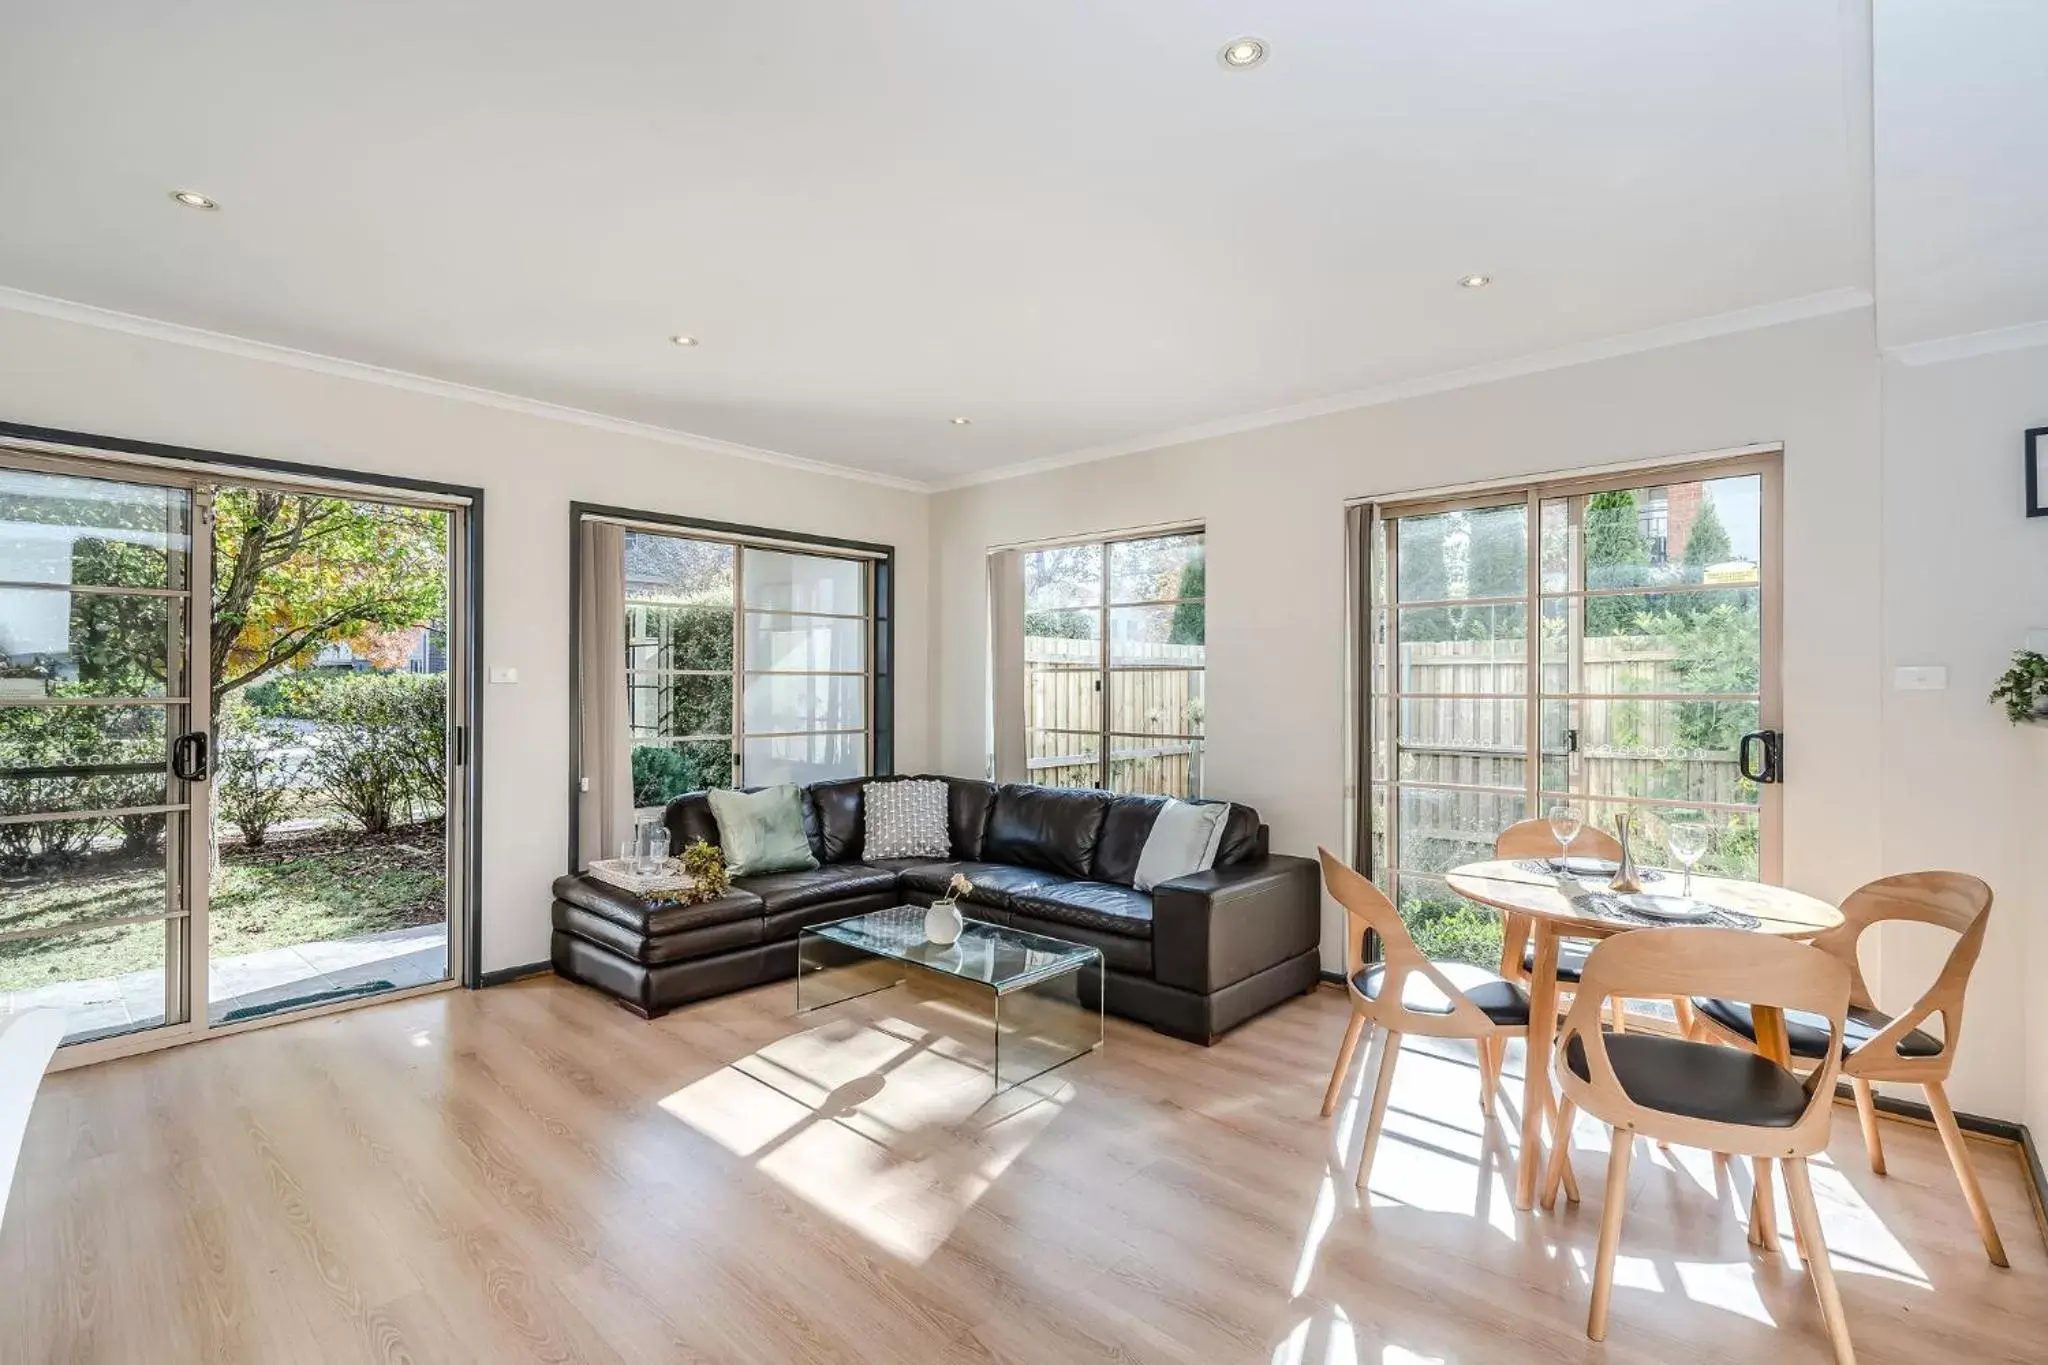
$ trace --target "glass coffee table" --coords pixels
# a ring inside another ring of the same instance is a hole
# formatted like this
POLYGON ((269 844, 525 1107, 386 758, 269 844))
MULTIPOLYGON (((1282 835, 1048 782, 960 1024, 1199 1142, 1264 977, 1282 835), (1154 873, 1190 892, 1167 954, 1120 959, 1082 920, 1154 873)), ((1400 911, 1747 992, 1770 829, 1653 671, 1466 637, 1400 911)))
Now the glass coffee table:
POLYGON ((798 942, 797 1015, 905 984, 907 967, 928 976, 926 982, 966 1005, 987 1022, 992 1044, 991 1074, 999 1093, 1103 1045, 1103 959, 1099 949, 968 918, 957 942, 943 947, 925 939, 925 909, 903 905, 801 929, 798 942))

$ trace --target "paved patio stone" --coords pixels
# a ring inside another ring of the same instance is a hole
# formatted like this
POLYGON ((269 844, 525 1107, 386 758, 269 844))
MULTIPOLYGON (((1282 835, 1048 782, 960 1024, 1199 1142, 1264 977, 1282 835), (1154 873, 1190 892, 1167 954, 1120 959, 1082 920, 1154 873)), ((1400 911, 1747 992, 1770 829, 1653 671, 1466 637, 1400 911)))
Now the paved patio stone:
MULTIPOLYGON (((210 1017, 217 1022, 231 1013, 387 980, 394 989, 427 984, 447 977, 446 925, 436 924, 381 932, 354 938, 296 945, 214 960, 210 965, 210 1017)), ((0 993, 0 1015, 41 1007, 61 1008, 67 1015, 67 1041, 162 1024, 164 971, 159 967, 117 976, 0 993)))

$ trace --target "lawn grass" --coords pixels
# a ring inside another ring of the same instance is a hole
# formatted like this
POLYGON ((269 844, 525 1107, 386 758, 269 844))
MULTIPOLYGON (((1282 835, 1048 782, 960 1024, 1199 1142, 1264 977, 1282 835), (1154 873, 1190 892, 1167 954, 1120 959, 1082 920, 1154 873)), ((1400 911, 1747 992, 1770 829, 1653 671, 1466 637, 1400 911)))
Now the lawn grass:
MULTIPOLYGON (((224 845, 210 903, 211 952, 221 958, 438 922, 445 918, 442 826, 434 821, 377 835, 330 829, 275 835, 261 850, 224 845)), ((106 854, 60 873, 0 880, 0 930, 160 913, 164 904, 164 857, 159 853, 135 857, 106 854)), ((0 990, 16 990, 162 968, 166 946, 163 926, 154 922, 102 928, 54 937, 0 942, 0 990)))

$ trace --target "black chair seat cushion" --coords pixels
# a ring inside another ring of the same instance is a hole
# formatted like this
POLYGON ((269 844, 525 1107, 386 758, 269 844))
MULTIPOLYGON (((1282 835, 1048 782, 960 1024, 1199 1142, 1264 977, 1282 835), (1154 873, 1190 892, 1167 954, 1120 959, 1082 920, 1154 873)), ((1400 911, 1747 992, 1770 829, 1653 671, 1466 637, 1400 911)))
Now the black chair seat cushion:
MULTIPOLYGON (((1432 964, 1479 1009, 1498 1025, 1527 1026, 1530 1017, 1528 996, 1523 988, 1479 967, 1453 962, 1438 962, 1432 964)), ((1451 1014, 1453 1006, 1431 979, 1419 972, 1411 972, 1402 985, 1403 1007, 1419 1013, 1451 1014)), ((1362 970, 1352 982, 1368 1000, 1377 1000, 1384 983, 1385 967, 1377 966, 1362 970)))
POLYGON ((1153 929, 1153 899, 1150 894, 1138 892, 1129 887, 1102 882, 1087 881, 1046 886, 1015 896, 1010 908, 1016 913, 1053 923, 1129 937, 1150 937, 1153 929))
MULTIPOLYGON (((1629 1099, 1640 1106, 1683 1117, 1756 1127, 1782 1128, 1794 1126, 1808 1107, 1809 1095, 1793 1073, 1751 1053, 1707 1043, 1643 1034, 1603 1035, 1614 1074, 1629 1099)), ((1580 1079, 1591 1079, 1582 1038, 1574 1035, 1566 1046, 1566 1064, 1580 1079)))
POLYGON ((733 883, 734 887, 758 897, 770 915, 897 889, 897 875, 887 869, 860 864, 828 864, 816 868, 772 873, 738 879, 733 883))
POLYGON ((884 860, 872 866, 882 870, 893 870, 904 888, 935 897, 944 895, 953 874, 964 874, 975 886, 966 899, 967 903, 1011 909, 1017 896, 1042 888, 1065 885, 1069 879, 1038 870, 1005 864, 967 860, 933 861, 884 860))
MULTIPOLYGON (((1584 964, 1593 946, 1591 942, 1583 940, 1566 939, 1560 940, 1556 980, 1575 983, 1582 979, 1584 964)), ((1523 970, 1533 975, 1535 959, 1535 951, 1533 944, 1525 948, 1522 960, 1523 970)))
POLYGON ((717 899, 697 906, 650 902, 620 887, 580 873, 557 878, 552 887, 556 899, 599 916, 637 934, 648 937, 658 937, 762 916, 764 907, 760 897, 738 888, 717 899))
MULTIPOLYGON (((1795 1057, 1816 1061, 1824 1058, 1829 1032, 1827 1020, 1823 1016, 1801 1011, 1783 1011, 1790 1053, 1795 1057)), ((1750 1004, 1723 999, 1699 997, 1692 1001, 1695 1010, 1731 1031, 1754 1042, 1755 1030, 1750 1004)), ((1872 1009, 1851 1008, 1844 1025, 1844 1057, 1890 1025, 1891 1017, 1872 1009)), ((1898 1053, 1905 1057, 1939 1057, 1944 1049, 1940 1040, 1916 1028, 1898 1044, 1898 1053)))

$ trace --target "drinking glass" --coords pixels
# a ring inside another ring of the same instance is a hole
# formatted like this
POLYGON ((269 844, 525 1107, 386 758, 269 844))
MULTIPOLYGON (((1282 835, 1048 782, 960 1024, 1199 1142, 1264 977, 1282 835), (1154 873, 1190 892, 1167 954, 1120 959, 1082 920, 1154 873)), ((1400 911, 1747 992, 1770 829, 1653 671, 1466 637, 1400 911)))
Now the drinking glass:
POLYGON ((670 832, 664 825, 653 824, 648 827, 646 839, 646 861, 642 872, 647 875, 658 875, 666 870, 671 842, 670 832))
POLYGON ((1684 867, 1684 875, 1681 895, 1690 897, 1693 868, 1707 850, 1709 842, 1709 830, 1705 821, 1696 819, 1674 819, 1667 822, 1667 846, 1671 856, 1684 867))
POLYGON ((621 840, 619 857, 620 871, 630 874, 636 874, 638 870, 639 848, 637 829, 635 835, 621 840))
POLYGON ((1559 866, 1563 867, 1568 857, 1569 848, 1583 828, 1582 818, 1577 809, 1569 805, 1559 804, 1549 811, 1549 822, 1552 833, 1560 845, 1559 866))

